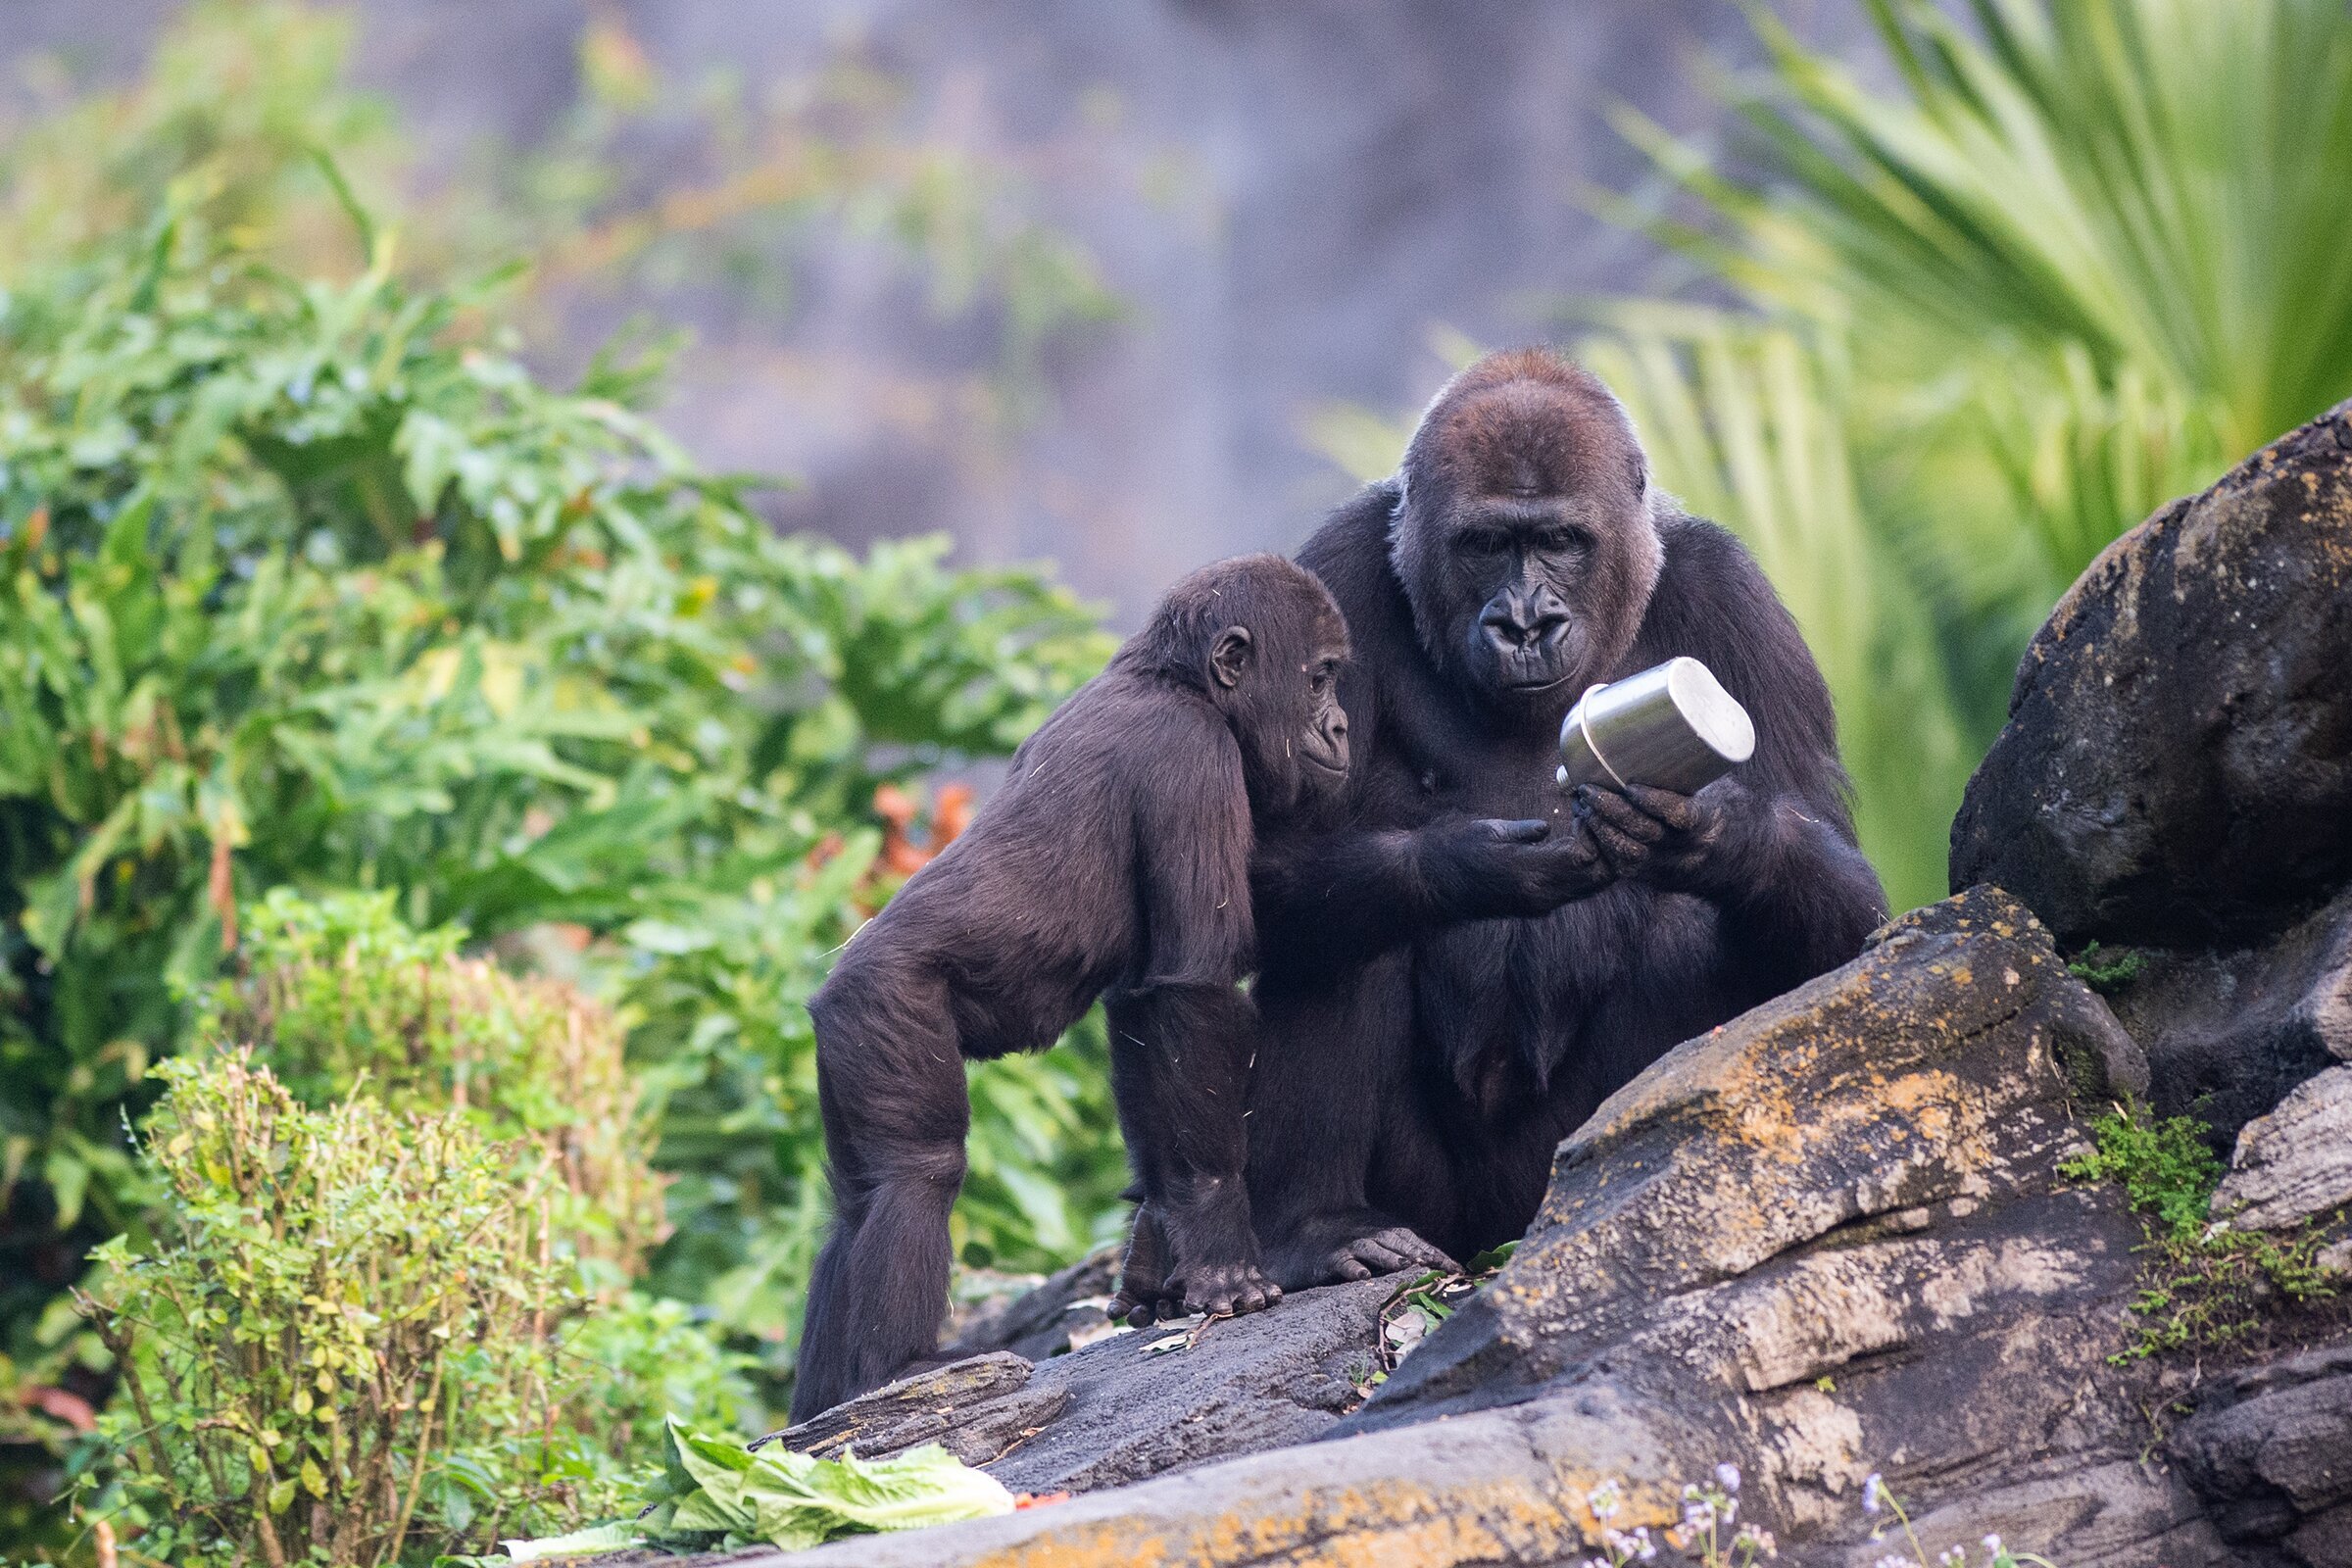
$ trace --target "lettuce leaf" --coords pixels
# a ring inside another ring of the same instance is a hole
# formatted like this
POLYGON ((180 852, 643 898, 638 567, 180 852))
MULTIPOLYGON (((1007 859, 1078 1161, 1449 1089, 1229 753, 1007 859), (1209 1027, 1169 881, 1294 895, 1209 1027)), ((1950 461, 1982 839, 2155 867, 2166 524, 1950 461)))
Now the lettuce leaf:
POLYGON ((731 1440, 693 1433, 671 1420, 667 1434, 664 1482, 637 1517, 564 1536, 504 1544, 513 1564, 642 1544, 695 1547, 766 1544, 791 1551, 850 1536, 896 1531, 1009 1513, 1013 1496, 992 1477, 966 1466, 939 1445, 927 1445, 881 1460, 827 1460, 774 1448, 752 1452, 731 1440))

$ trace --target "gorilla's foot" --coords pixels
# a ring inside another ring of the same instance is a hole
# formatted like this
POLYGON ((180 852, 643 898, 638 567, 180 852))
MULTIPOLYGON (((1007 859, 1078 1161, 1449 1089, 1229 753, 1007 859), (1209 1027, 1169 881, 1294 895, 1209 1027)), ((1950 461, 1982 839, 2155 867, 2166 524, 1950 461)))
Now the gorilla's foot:
POLYGON ((1169 1282, 1172 1289, 1181 1288, 1183 1310, 1187 1313, 1201 1312, 1216 1316, 1238 1315, 1260 1310, 1279 1301, 1284 1292, 1252 1262, 1240 1262, 1186 1269, 1184 1279, 1169 1282))

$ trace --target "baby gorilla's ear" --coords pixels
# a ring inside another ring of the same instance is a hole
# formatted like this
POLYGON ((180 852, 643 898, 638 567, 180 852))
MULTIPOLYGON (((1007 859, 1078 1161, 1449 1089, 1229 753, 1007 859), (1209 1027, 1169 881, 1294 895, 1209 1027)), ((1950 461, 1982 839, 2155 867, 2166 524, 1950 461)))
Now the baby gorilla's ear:
POLYGON ((1254 654, 1251 636, 1247 627, 1232 625, 1219 632, 1212 643, 1209 655, 1210 673, 1218 684, 1229 689, 1237 685, 1253 661, 1254 654))

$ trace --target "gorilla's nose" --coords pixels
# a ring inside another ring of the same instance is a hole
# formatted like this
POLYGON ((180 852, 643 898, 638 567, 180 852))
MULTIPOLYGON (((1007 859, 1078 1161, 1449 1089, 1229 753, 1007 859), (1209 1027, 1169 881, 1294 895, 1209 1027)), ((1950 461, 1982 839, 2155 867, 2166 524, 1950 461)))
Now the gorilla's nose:
POLYGON ((1568 620, 1564 611, 1550 595, 1531 596, 1505 594, 1490 602, 1480 614, 1480 623, 1490 640, 1505 653, 1518 653, 1539 647, 1554 639, 1568 620))

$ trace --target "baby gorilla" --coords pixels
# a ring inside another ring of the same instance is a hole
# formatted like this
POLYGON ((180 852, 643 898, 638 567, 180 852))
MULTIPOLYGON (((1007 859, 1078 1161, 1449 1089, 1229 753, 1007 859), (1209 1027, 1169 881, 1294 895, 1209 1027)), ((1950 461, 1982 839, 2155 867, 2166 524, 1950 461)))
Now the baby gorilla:
POLYGON ((934 1348, 948 1299, 950 1211, 963 1178, 969 1110, 962 1062, 1048 1048, 1100 995, 1107 1007, 1114 1096, 1141 1196, 1155 1226, 1157 1293, 1200 1311, 1254 1310, 1281 1295, 1261 1273, 1245 1185, 1244 1108, 1256 1015, 1242 983, 1256 963, 1249 874, 1254 826, 1337 791, 1348 771, 1347 722, 1334 688, 1348 650, 1345 622, 1316 577, 1281 558, 1261 554, 1217 564, 1181 580, 1100 676, 1073 696, 1015 753, 1006 781, 974 822, 857 935, 808 1006, 817 1038, 819 1094, 837 1220, 814 1268, 791 1413, 796 1422, 889 1380, 934 1348))

